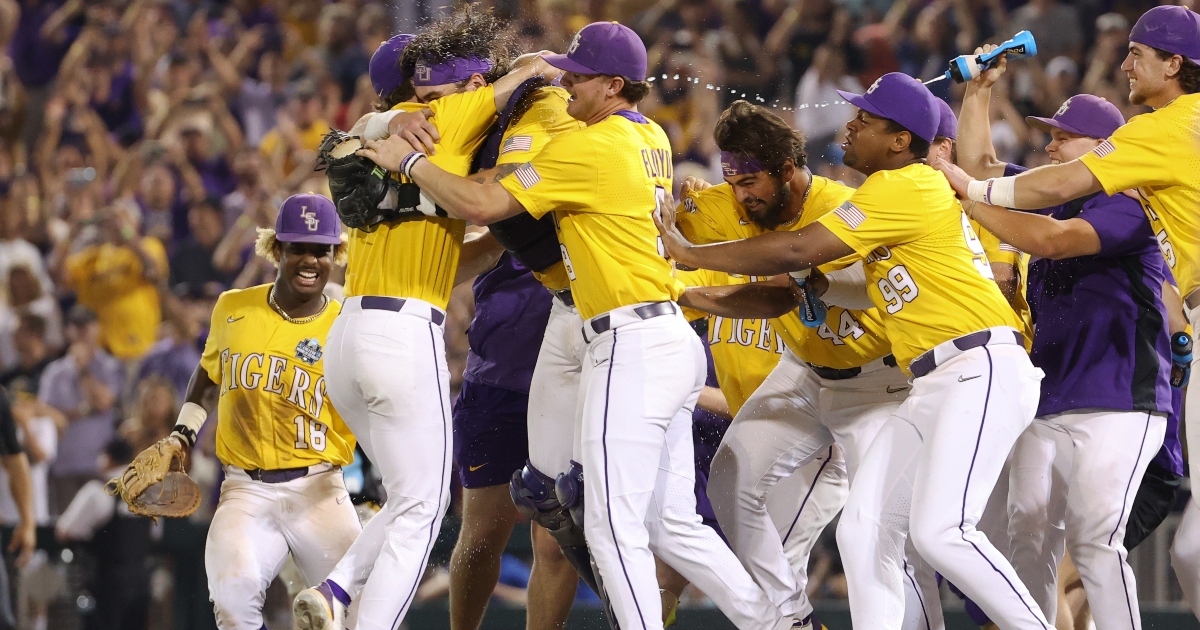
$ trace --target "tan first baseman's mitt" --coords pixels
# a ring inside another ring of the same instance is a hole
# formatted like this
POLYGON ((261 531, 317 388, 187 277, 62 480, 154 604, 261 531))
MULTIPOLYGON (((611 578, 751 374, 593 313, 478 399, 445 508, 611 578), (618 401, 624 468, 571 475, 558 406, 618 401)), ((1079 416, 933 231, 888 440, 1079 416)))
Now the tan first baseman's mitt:
POLYGON ((168 436, 143 451, 131 462, 122 476, 110 480, 106 486, 108 493, 123 499, 133 514, 152 517, 185 517, 191 515, 199 506, 201 499, 200 487, 184 472, 185 447, 174 437, 168 436))

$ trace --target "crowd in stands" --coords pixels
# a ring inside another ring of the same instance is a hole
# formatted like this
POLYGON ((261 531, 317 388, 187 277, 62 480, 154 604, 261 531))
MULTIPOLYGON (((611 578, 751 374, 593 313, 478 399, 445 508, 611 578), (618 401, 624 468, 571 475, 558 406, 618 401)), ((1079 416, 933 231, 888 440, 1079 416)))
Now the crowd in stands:
MULTIPOLYGON (((294 192, 328 191, 322 174, 313 171, 315 149, 329 128, 347 129, 376 103, 367 74, 368 60, 381 41, 445 11, 443 0, 0 0, 0 185, 0 379, 31 466, 39 553, 8 562, 22 593, 17 607, 28 628, 70 628, 102 609, 103 596, 143 596, 158 628, 213 628, 202 567, 205 516, 211 514, 219 472, 209 439, 188 465, 211 497, 192 520, 142 525, 147 544, 125 568, 99 553, 85 574, 60 569, 120 514, 96 483, 169 432, 203 345, 213 304, 219 292, 273 280, 271 264, 252 255, 256 228, 272 226, 279 203, 294 192), (47 588, 56 580, 73 613, 57 618, 47 588), (112 595, 103 577, 140 583, 140 592, 112 595)), ((667 130, 675 152, 677 183, 687 175, 720 178, 712 129, 720 111, 738 97, 776 107, 807 135, 813 171, 854 184, 860 176, 840 165, 839 135, 854 109, 838 99, 835 89, 860 91, 884 73, 898 70, 926 80, 944 73, 950 58, 1027 29, 1037 37, 1039 56, 1012 64, 994 91, 992 133, 1001 161, 1036 166, 1047 138, 1024 123, 1024 115, 1051 116, 1067 96, 1082 92, 1104 96, 1131 116, 1141 111, 1127 102, 1128 82, 1120 68, 1131 23, 1152 0, 480 0, 508 19, 527 50, 565 50, 575 30, 592 20, 617 19, 635 28, 649 46, 653 89, 641 110, 667 130)), ((452 374, 461 374, 471 309, 468 287, 459 287, 447 331, 452 374)), ((0 524, 5 544, 22 525, 6 483, 0 479, 0 524)), ((930 88, 957 107, 961 87, 942 80, 930 88)), ((838 597, 839 580, 813 580, 819 596, 838 597)), ((88 628, 142 628, 120 620, 98 625, 94 618, 88 628)), ((836 551, 817 555, 827 567, 836 567, 836 551)))

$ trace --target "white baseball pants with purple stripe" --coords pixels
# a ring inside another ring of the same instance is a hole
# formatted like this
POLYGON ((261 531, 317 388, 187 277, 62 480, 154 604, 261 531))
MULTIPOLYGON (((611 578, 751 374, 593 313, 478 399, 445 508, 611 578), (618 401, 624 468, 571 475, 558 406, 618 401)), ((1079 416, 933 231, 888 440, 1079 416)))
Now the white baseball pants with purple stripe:
MULTIPOLYGON (((744 566, 784 612, 802 618, 814 610, 805 592, 809 553, 822 530, 842 508, 859 465, 881 427, 904 400, 908 389, 907 378, 899 369, 886 367, 882 361, 870 363, 859 376, 840 380, 822 379, 791 350, 787 350, 774 370, 747 401, 731 425, 712 464, 708 494, 723 530, 744 566)), ((914 605, 906 628, 936 630, 942 626, 940 606, 926 609, 914 605)), ((907 583, 913 600, 937 598, 937 587, 932 573, 926 571, 907 583)), ((839 539, 839 547, 858 543, 839 539)), ((847 574, 855 569, 846 565, 847 574)))
POLYGON ((1055 618, 1058 604, 1057 571, 1065 546, 1081 576, 1098 630, 1141 630, 1141 619, 1133 570, 1129 567, 1124 542, 1127 520, 1147 466, 1161 446, 1166 428, 1166 414, 1154 412, 1086 409, 1037 418, 1018 440, 1011 459, 1009 503, 1010 561, 1048 619, 1055 618))
POLYGON ((793 620, 783 617, 712 528, 703 525, 695 507, 691 415, 705 380, 706 364, 702 344, 678 310, 673 314, 629 323, 590 337, 582 373, 583 390, 581 452, 585 483, 585 530, 588 543, 619 625, 624 630, 662 630, 663 622, 654 558, 655 554, 707 595, 738 628, 748 630, 789 628, 793 620))
POLYGON ((587 345, 583 335, 583 321, 577 309, 566 305, 558 298, 554 298, 542 343, 531 380, 527 416, 529 451, 529 460, 533 467, 552 478, 569 471, 571 461, 577 458, 579 435, 578 410, 582 364, 587 345))
POLYGON ((357 298, 348 298, 329 333, 325 354, 327 394, 379 472, 388 497, 382 510, 371 519, 329 576, 351 596, 358 608, 355 630, 395 630, 411 605, 450 500, 449 487, 452 451, 448 369, 446 362, 443 325, 430 320, 431 304, 410 298, 401 312, 360 309, 357 298))
POLYGON ((1040 609, 1005 557, 976 527, 1015 441, 1032 421, 1040 396, 1041 371, 1034 367, 1022 346, 1009 344, 975 348, 954 356, 928 374, 914 380, 911 394, 881 429, 858 470, 837 531, 841 549, 847 577, 853 625, 857 628, 900 630, 904 624, 906 568, 928 563, 979 605, 999 627, 1009 630, 1053 630, 1040 609))

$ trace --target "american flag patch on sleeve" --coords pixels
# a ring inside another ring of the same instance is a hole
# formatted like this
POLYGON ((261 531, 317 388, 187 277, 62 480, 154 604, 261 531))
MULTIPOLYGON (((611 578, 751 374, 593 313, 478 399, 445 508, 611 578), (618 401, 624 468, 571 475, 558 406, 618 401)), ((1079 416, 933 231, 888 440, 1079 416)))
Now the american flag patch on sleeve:
POLYGON ((531 150, 532 142, 532 136, 523 135, 509 137, 504 143, 500 152, 501 155, 511 152, 523 152, 531 150))
POLYGON ((834 214, 840 218, 852 229, 857 229, 867 218, 865 214, 855 205, 848 201, 834 210, 834 214))
POLYGON ((1114 152, 1116 147, 1109 141, 1105 140, 1092 151, 1098 158, 1102 158, 1114 152))
POLYGON ((1017 248, 1009 244, 1000 241, 998 249, 1001 251, 1018 254, 1023 254, 1023 252, 1017 248))
POLYGON ((515 170, 513 174, 520 182, 523 188, 527 190, 542 180, 533 165, 528 162, 515 170))

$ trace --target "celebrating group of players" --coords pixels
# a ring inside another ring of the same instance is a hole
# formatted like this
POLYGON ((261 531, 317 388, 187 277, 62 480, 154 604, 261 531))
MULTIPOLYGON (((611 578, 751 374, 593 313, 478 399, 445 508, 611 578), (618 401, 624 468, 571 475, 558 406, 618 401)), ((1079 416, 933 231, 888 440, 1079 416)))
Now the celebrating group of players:
MULTIPOLYGON (((673 198, 672 150, 662 129, 636 110, 648 92, 646 47, 625 25, 598 21, 581 29, 565 54, 514 55, 493 17, 468 10, 382 44, 369 70, 381 104, 326 153, 333 196, 296 195, 283 202, 275 229, 261 231, 257 252, 279 265, 275 283, 222 295, 176 431, 156 449, 181 455, 215 410, 217 453, 227 473, 205 551, 210 590, 221 629, 260 630, 265 591, 290 552, 310 585, 293 603, 297 629, 395 629, 408 612, 448 505, 451 468, 457 465, 464 490, 464 526, 452 565, 451 628, 477 628, 499 571, 499 555, 520 513, 535 522, 528 628, 561 628, 580 576, 600 595, 613 628, 663 628, 682 586, 692 582, 740 629, 819 628, 805 593, 808 554, 818 533, 841 511, 837 537, 857 628, 943 628, 938 573, 999 628, 1051 628, 1058 612, 1058 567, 1069 550, 1099 629, 1141 628, 1136 589, 1125 555, 1166 516, 1183 471, 1177 424, 1190 356, 1186 327, 1200 324, 1200 18, 1183 7, 1157 7, 1136 22, 1125 62, 1133 101, 1155 109, 1128 122, 1105 100, 1080 94, 1031 124, 1050 133, 1052 166, 1029 171, 997 161, 989 133, 990 87, 1006 69, 1004 61, 969 84, 960 119, 917 80, 897 72, 883 76, 863 94, 842 94, 859 111, 846 125, 845 164, 868 177, 857 190, 808 171, 803 136, 767 109, 740 100, 723 113, 714 131, 725 183, 686 182, 678 209, 673 198), (475 276, 476 313, 463 389, 452 411, 442 326, 453 286, 475 276), (381 474, 387 500, 361 531, 339 471, 352 460, 356 440, 381 474), (330 270, 347 258, 344 303, 323 296, 330 270)), ((1172 551, 1189 603, 1200 606, 1200 508, 1191 503, 1172 551)))

